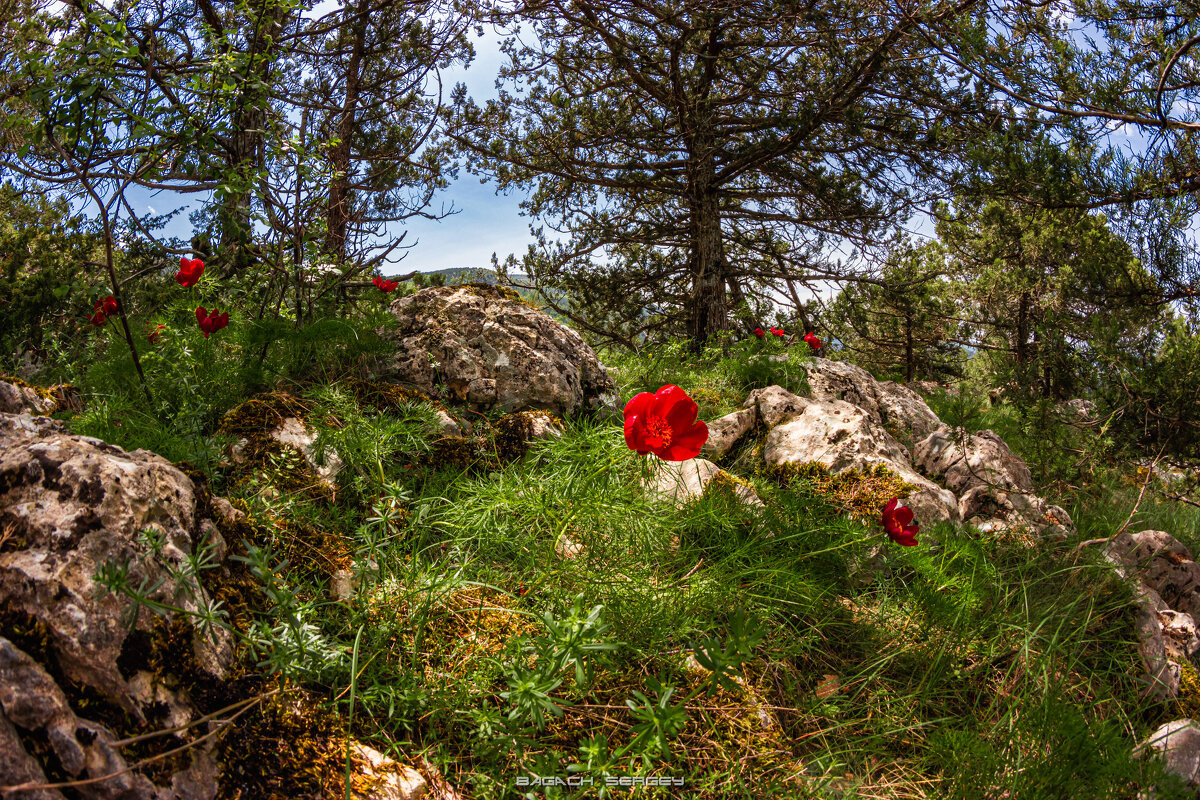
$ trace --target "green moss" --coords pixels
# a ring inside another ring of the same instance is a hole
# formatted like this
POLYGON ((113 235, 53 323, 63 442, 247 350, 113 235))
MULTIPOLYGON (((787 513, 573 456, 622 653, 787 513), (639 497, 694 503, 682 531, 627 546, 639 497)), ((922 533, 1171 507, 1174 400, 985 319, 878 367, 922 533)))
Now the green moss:
POLYGON ((218 427, 218 433, 245 439, 241 451, 242 463, 236 466, 231 482, 234 487, 247 488, 252 481, 261 481, 264 476, 270 476, 270 483, 276 490, 331 506, 334 500, 332 487, 312 470, 299 449, 282 443, 270 436, 270 432, 291 416, 304 421, 312 406, 302 400, 284 392, 270 392, 247 400, 225 414, 218 427))
POLYGON ((341 385, 347 388, 354 396, 360 406, 366 406, 382 412, 393 411, 407 403, 418 402, 424 403, 440 410, 446 410, 444 405, 421 392, 390 383, 363 380, 359 378, 350 378, 342 381, 341 385))
POLYGON ((1190 661, 1184 660, 1180 662, 1180 686, 1178 696, 1176 700, 1179 716, 1194 719, 1200 719, 1200 673, 1190 661))
POLYGON ((520 459, 527 453, 533 439, 535 420, 541 417, 561 430, 564 425, 560 419, 545 411, 522 411, 503 416, 492 425, 492 435, 497 455, 501 461, 506 462, 520 459))
POLYGON ((906 496, 917 489, 882 464, 877 464, 864 470, 855 468, 832 475, 825 466, 817 462, 805 462, 768 466, 765 472, 783 488, 804 488, 829 505, 861 519, 869 519, 877 516, 890 499, 906 496))
POLYGON ((289 800, 301 798, 334 798, 343 795, 346 745, 345 732, 337 720, 310 695, 291 686, 281 684, 274 687, 280 690, 269 696, 223 732, 216 752, 222 775, 217 796, 218 800, 245 800, 250 797, 265 800, 289 800))

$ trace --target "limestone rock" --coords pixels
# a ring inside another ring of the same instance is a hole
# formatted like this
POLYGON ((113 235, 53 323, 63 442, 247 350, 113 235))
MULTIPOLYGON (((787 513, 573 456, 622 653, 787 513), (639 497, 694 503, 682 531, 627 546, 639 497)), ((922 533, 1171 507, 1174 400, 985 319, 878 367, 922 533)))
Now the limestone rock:
POLYGON ((743 405, 744 409, 752 410, 768 429, 772 428, 803 412, 809 401, 773 384, 765 388, 753 390, 743 405))
POLYGON ((353 572, 348 569, 338 569, 331 574, 329 591, 331 599, 343 602, 349 601, 353 598, 357 583, 353 572))
POLYGON ((288 445, 300 450, 312 470, 324 481, 331 484, 344 464, 333 449, 326 450, 323 464, 318 464, 313 444, 316 440, 316 435, 310 431, 302 420, 296 417, 288 417, 269 432, 269 436, 282 444, 288 445))
POLYGON ((764 444, 764 459, 771 466, 794 463, 818 462, 834 474, 850 469, 866 469, 880 463, 917 488, 901 502, 912 508, 919 522, 929 524, 939 521, 959 522, 958 504, 955 496, 915 471, 909 462, 907 450, 862 409, 840 400, 805 400, 801 413, 769 431, 764 444))
POLYGON ((34 415, 45 415, 53 412, 57 404, 52 400, 42 398, 34 389, 24 386, 18 386, 9 382, 0 381, 0 412, 16 414, 27 412, 34 415))
POLYGON ((744 503, 761 507, 762 502, 752 488, 736 482, 731 476, 711 461, 701 458, 696 458, 685 461, 676 462, 658 461, 653 477, 648 484, 648 489, 656 494, 677 504, 682 505, 703 495, 715 480, 728 481, 737 497, 744 503))
POLYGON ((754 427, 756 420, 756 411, 752 408, 746 408, 731 413, 707 423, 709 438, 700 452, 704 455, 714 457, 720 457, 728 453, 739 440, 754 427))
POLYGON ((1200 565, 1193 560, 1190 551, 1170 534, 1162 531, 1147 530, 1136 533, 1125 532, 1115 537, 1105 548, 1105 556, 1120 567, 1123 575, 1133 575, 1145 586, 1154 590, 1171 609, 1189 614, 1193 620, 1200 618, 1200 565))
POLYGON ((450 287, 433 287, 396 300, 390 307, 400 326, 391 336, 396 350, 381 367, 382 376, 408 383, 434 398, 468 403, 475 410, 501 410, 544 409, 559 414, 599 410, 603 396, 616 388, 593 351, 574 331, 519 299, 513 292, 499 287, 466 285, 450 287))
POLYGON ((956 494, 962 494, 977 486, 991 486, 1007 492, 1030 494, 1033 490, 1032 476, 1025 462, 1011 451, 1003 440, 991 430, 968 434, 961 430, 942 426, 915 444, 913 451, 913 462, 917 469, 932 479, 940 482, 956 494))
POLYGON ((861 408, 873 422, 894 427, 903 434, 921 437, 938 428, 942 423, 916 392, 907 387, 889 381, 879 382, 865 370, 850 363, 818 358, 806 365, 812 398, 818 400, 841 400, 861 408))
POLYGON ((1026 528, 1044 538, 1066 537, 1074 531, 1073 521, 1067 511, 1035 495, 1004 491, 995 487, 979 485, 968 489, 959 499, 959 511, 963 520, 970 522, 982 531, 992 530, 1001 527, 1005 529, 1026 528))
POLYGON ((1193 787, 1200 787, 1200 727, 1192 719, 1181 719, 1167 723, 1156 730, 1134 749, 1135 758, 1153 752, 1162 758, 1167 771, 1180 777, 1193 787))
POLYGON ((1181 652, 1191 643, 1183 643, 1167 635, 1163 621, 1163 613, 1173 613, 1158 594, 1144 586, 1138 586, 1134 624, 1138 640, 1138 649, 1148 681, 1148 692, 1160 701, 1178 698, 1181 678, 1181 652))
MULTIPOLYGON (((83 691, 124 711, 135 724, 182 723, 198 715, 174 683, 141 670, 139 660, 125 651, 132 635, 123 617, 132 602, 122 596, 104 593, 92 577, 106 564, 124 567, 134 585, 147 586, 152 600, 198 613, 209 600, 203 588, 194 582, 185 585, 166 568, 179 569, 202 542, 218 551, 224 544, 211 520, 200 518, 193 481, 165 459, 140 449, 131 453, 93 438, 70 435, 55 420, 0 413, 0 527, 7 535, 0 553, 0 617, 5 620, 0 648, 0 745, 14 726, 46 741, 63 772, 74 778, 95 777, 123 771, 128 764, 113 743, 119 737, 88 716, 91 705, 73 700, 83 691), (147 530, 157 542, 153 548, 143 534, 147 530)), ((172 775, 169 788, 157 787, 133 771, 77 789, 71 796, 211 800, 215 793, 215 765, 203 747, 193 750, 191 765, 172 775)), ((216 681, 223 677, 234 656, 228 634, 211 639, 196 632, 191 641, 190 663, 216 681)), ((0 757, 0 786, 37 778, 42 753, 23 752, 0 757)), ((137 638, 158 636, 163 619, 144 609, 136 619, 137 638)))
POLYGON ((353 781, 353 797, 357 800, 420 800, 428 795, 429 787, 421 773, 388 757, 376 750, 360 743, 351 745, 352 760, 358 770, 357 780, 353 781))
POLYGON ((1096 419, 1098 413, 1096 404, 1088 400, 1077 398, 1056 403, 1056 409, 1065 421, 1086 422, 1096 419))
POLYGON ((459 424, 448 412, 438 409, 436 414, 440 428, 445 435, 452 436, 464 436, 467 432, 459 424))
POLYGON ((575 542, 564 535, 558 538, 555 544, 555 552, 561 559, 568 560, 576 558, 586 553, 583 545, 575 542))

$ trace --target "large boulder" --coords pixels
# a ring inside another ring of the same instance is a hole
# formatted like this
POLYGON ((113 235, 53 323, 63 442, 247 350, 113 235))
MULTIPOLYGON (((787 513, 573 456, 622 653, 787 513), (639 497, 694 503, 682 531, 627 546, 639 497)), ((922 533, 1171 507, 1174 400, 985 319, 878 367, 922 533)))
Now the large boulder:
POLYGON ((834 474, 851 469, 866 470, 880 463, 916 489, 901 501, 912 508, 920 522, 928 524, 938 521, 959 522, 958 503, 953 494, 916 472, 909 461, 907 450, 879 423, 873 420, 865 410, 840 400, 812 400, 795 396, 785 398, 779 392, 771 393, 775 407, 792 407, 800 410, 770 430, 764 441, 763 454, 766 463, 771 466, 817 462, 834 474))
POLYGON ((961 518, 986 531, 996 531, 1015 528, 1030 530, 1043 537, 1065 537, 1075 529, 1067 511, 1034 494, 1032 476, 1026 463, 1012 451, 1000 437, 990 430, 969 434, 961 429, 941 426, 913 446, 913 463, 919 471, 959 495, 959 511, 961 518))
POLYGON ((1008 492, 1029 493, 1033 491, 1032 477, 1029 468, 1021 458, 1013 453, 1002 439, 990 430, 969 434, 961 429, 942 426, 915 444, 913 451, 913 464, 925 475, 940 482, 957 495, 977 486, 991 486, 1008 492))
MULTIPOLYGON (((88 798, 211 798, 215 792, 212 750, 197 746, 168 780, 157 785, 139 773, 123 771, 128 764, 117 743, 123 734, 105 723, 123 715, 136 730, 179 726, 199 716, 176 682, 150 671, 144 653, 163 632, 165 619, 143 609, 130 629, 131 600, 103 592, 93 576, 107 565, 115 565, 155 603, 197 614, 211 600, 198 581, 179 578, 191 572, 188 560, 203 543, 216 556, 225 546, 213 520, 201 515, 193 482, 167 460, 143 450, 129 452, 92 438, 71 435, 51 419, 0 413, 0 707, 0 781, 0 785, 45 781, 46 757, 73 779, 105 778, 78 788, 76 796, 88 798), (11 748, 14 730, 26 731, 25 741, 45 741, 36 752, 11 748)), ((193 672, 220 681, 233 658, 229 638, 218 630, 211 638, 189 627, 175 643, 175 658, 193 672)))
POLYGON ((1200 565, 1196 562, 1188 548, 1166 531, 1146 530, 1136 533, 1124 532, 1113 538, 1104 549, 1105 557, 1117 566, 1122 575, 1135 577, 1140 583, 1153 590, 1174 610, 1190 615, 1193 620, 1200 619, 1200 565))
POLYGON ((538 408, 563 415, 581 411, 599 411, 610 402, 615 386, 593 351, 576 332, 520 299, 513 291, 500 287, 472 284, 460 286, 430 288, 396 300, 390 308, 400 327, 389 335, 395 350, 383 363, 379 377, 405 382, 436 399, 466 403, 474 410, 513 411, 538 408))
POLYGON ((876 381, 870 373, 854 364, 817 358, 806 365, 808 382, 813 400, 842 400, 858 407, 874 422, 892 428, 901 436, 919 438, 938 428, 942 423, 918 394, 907 387, 888 381, 876 381))

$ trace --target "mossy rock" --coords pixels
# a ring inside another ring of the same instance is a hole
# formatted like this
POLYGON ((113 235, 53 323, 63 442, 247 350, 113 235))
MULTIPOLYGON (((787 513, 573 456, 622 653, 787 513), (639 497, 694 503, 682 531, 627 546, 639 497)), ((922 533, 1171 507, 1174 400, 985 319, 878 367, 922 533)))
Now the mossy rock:
POLYGON ((348 378, 340 383, 351 391, 360 406, 368 407, 382 412, 393 411, 408 403, 424 403, 438 410, 448 411, 445 405, 422 392, 392 383, 366 380, 359 378, 348 378))
POLYGON ((286 392, 274 391, 257 395, 245 401, 226 413, 218 425, 218 433, 250 439, 257 435, 265 435, 289 417, 304 419, 311 410, 311 404, 286 392))
POLYGON ((51 401, 55 405, 50 413, 62 411, 78 412, 82 410, 83 405, 80 390, 72 384, 66 383, 52 385, 48 387, 32 384, 18 377, 0 374, 0 380, 18 387, 29 389, 42 399, 51 401))
POLYGON ((463 436, 445 435, 434 440, 431 451, 423 462, 424 466, 437 470, 448 468, 455 468, 463 470, 482 469, 499 466, 494 453, 489 452, 477 438, 463 436))
POLYGON ((800 484, 829 505, 860 519, 869 519, 877 516, 890 500, 908 495, 917 489, 882 464, 877 464, 864 470, 856 468, 833 474, 823 465, 817 462, 783 464, 766 467, 765 473, 785 489, 800 484))
POLYGON ((545 436, 549 430, 556 429, 561 432, 564 426, 561 419, 546 411, 522 411, 503 416, 492 425, 492 436, 498 458, 503 462, 510 462, 520 459, 527 453, 534 441, 545 436))
POLYGON ((234 486, 244 486, 257 476, 271 473, 274 477, 272 485, 275 490, 301 496, 312 501, 330 505, 334 502, 333 487, 310 467, 303 453, 297 448, 278 441, 269 434, 289 417, 304 420, 313 408, 310 403, 285 392, 275 391, 250 398, 225 414, 218 426, 218 433, 245 440, 236 452, 241 463, 236 465, 231 481, 234 486))

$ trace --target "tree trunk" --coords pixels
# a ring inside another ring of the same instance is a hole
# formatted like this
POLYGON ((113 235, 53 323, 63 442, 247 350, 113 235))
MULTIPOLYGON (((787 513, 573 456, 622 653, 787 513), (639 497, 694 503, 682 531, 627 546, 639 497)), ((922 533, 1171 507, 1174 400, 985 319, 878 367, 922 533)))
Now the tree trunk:
POLYGON ((232 121, 233 125, 228 162, 236 183, 233 191, 225 196, 219 216, 221 233, 221 250, 227 256, 226 275, 239 275, 252 261, 250 246, 252 230, 250 203, 255 172, 263 163, 263 146, 269 105, 268 86, 274 51, 289 12, 286 4, 272 0, 264 0, 257 8, 258 13, 245 55, 247 60, 232 121))
POLYGON ((688 178, 691 245, 690 262, 692 289, 688 311, 690 345, 693 352, 699 352, 713 334, 726 328, 727 300, 720 212, 714 185, 716 167, 712 132, 704 115, 700 113, 690 145, 688 178))
POLYGON ((352 151, 351 147, 359 101, 362 63, 365 44, 366 9, 360 2, 354 11, 358 19, 349 32, 352 38, 351 53, 344 78, 344 95, 337 132, 339 142, 330 155, 333 174, 326 211, 327 215, 327 233, 324 251, 339 263, 345 259, 347 233, 349 221, 349 174, 352 151))
POLYGON ((914 375, 914 355, 912 325, 912 315, 910 310, 905 315, 905 363, 906 367, 905 378, 906 382, 912 382, 914 375))

